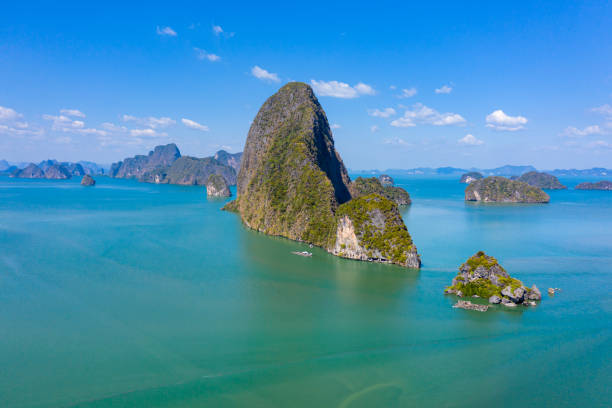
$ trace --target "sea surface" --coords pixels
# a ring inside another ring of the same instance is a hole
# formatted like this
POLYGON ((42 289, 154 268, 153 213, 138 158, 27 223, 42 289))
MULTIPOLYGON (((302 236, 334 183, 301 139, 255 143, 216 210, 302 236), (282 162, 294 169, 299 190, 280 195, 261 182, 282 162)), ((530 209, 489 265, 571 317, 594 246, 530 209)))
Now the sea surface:
MULTIPOLYGON (((487 407, 541 406, 550 407, 609 407, 612 399, 612 191, 552 191, 549 205, 482 205, 463 202, 463 186, 454 178, 397 178, 396 183, 409 191, 414 203, 402 213, 424 263, 421 271, 341 259, 314 247, 312 259, 290 254, 295 250, 309 250, 306 245, 245 230, 236 214, 219 211, 225 200, 207 200, 203 188, 149 184, 98 177, 96 187, 80 187, 79 181, 21 180, 0 177, 0 406, 7 407, 487 407), (461 263, 480 249, 496 257, 509 272, 529 286, 536 283, 545 297, 537 307, 508 309, 497 307, 484 313, 451 308, 456 298, 442 295, 461 263), (552 298, 545 293, 550 286, 563 289, 552 298)), ((585 180, 560 180, 571 186, 585 180)))

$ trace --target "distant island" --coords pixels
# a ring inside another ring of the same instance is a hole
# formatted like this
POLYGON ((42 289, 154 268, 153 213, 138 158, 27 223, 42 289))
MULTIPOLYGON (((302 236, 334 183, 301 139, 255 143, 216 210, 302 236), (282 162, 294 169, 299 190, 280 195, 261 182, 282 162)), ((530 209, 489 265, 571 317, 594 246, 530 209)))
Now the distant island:
POLYGON ((524 182, 532 186, 537 187, 543 189, 558 190, 563 189, 567 189, 567 187, 560 183, 557 177, 543 172, 532 171, 524 174, 517 178, 517 181, 524 182))
POLYGON ((74 176, 79 176, 101 174, 104 172, 103 168, 91 162, 59 162, 56 160, 45 160, 37 164, 30 163, 20 168, 15 165, 10 165, 6 160, 0 160, 0 173, 4 172, 15 178, 30 178, 63 179, 69 179, 74 176))
POLYGON ((472 201, 510 203, 547 203, 551 200, 549 196, 539 188, 531 186, 528 184, 520 181, 512 180, 499 176, 493 176, 474 181, 466 187, 465 194, 465 201, 472 201))
MULTIPOLYGON (((535 306, 535 301, 541 300, 541 293, 535 284, 531 288, 525 287, 521 281, 510 276, 494 257, 486 255, 483 251, 479 251, 459 267, 459 273, 453 280, 451 285, 445 289, 445 294, 454 294, 459 297, 485 298, 491 304, 502 304, 509 307, 513 307, 519 304, 535 306)), ((470 302, 465 302, 456 307, 472 309, 470 302)), ((474 310, 486 311, 486 307, 474 310)))
POLYGON ((605 181, 594 182, 596 183, 589 182, 585 182, 581 183, 576 186, 575 185, 575 189, 580 190, 612 190, 612 182, 603 180, 605 181))
MULTIPOLYGON (((351 174, 378 176, 382 174, 391 174, 397 176, 460 176, 466 173, 473 172, 477 172, 485 176, 503 176, 509 178, 513 176, 519 177, 524 174, 533 171, 537 171, 535 167, 529 165, 525 166, 506 165, 501 167, 486 169, 475 168, 439 167, 435 168, 429 167, 422 167, 407 169, 392 168, 384 170, 361 170, 351 169, 351 174)), ((612 175, 612 169, 594 167, 596 168, 578 170, 576 169, 565 169, 545 170, 546 173, 558 177, 606 177, 612 175)))
POLYGON ((135 178, 142 182, 165 184, 194 185, 205 185, 211 174, 216 174, 224 178, 229 185, 235 185, 237 180, 236 176, 239 169, 242 153, 231 154, 222 150, 218 151, 214 157, 198 158, 187 156, 182 156, 176 144, 172 143, 162 146, 157 146, 147 155, 138 155, 112 164, 109 173, 112 178, 135 178))
POLYGON ((473 181, 479 180, 483 178, 482 174, 478 172, 470 172, 463 174, 460 179, 460 183, 464 183, 468 184, 472 182, 473 181))
MULTIPOLYGON (((258 231, 319 246, 336 255, 353 259, 396 264, 413 268, 420 268, 420 258, 394 201, 376 192, 352 198, 350 178, 340 156, 336 150, 327 118, 311 87, 303 83, 293 82, 285 85, 264 103, 253 121, 247 137, 237 184, 237 198, 223 208, 239 213, 245 225, 258 231)), ((379 180, 372 183, 379 192, 383 187, 379 180)))

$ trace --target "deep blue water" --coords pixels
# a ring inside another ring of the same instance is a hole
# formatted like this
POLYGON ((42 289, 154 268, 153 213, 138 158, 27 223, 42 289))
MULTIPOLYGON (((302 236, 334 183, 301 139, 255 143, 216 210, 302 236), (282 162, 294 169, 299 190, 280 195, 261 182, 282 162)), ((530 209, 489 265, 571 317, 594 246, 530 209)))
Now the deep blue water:
MULTIPOLYGON (((10 407, 115 406, 145 407, 224 406, 337 406, 341 407, 394 406, 460 407, 465 406, 610 406, 612 377, 612 192, 567 190, 550 192, 550 205, 482 205, 463 202, 463 186, 453 178, 397 178, 396 183, 410 191, 414 204, 402 213, 424 262, 420 271, 340 259, 315 248, 313 258, 296 257, 289 252, 305 247, 285 239, 268 237, 245 229, 236 215, 220 211, 224 201, 206 199, 203 188, 146 184, 100 177, 95 188, 81 187, 77 181, 19 180, 0 177, 0 405, 10 407), (453 309, 454 298, 442 294, 463 261, 480 249, 496 257, 511 274, 530 286, 562 288, 562 293, 544 299, 536 308, 509 310, 499 308, 482 313, 453 309)), ((571 187, 583 180, 560 180, 571 187)))

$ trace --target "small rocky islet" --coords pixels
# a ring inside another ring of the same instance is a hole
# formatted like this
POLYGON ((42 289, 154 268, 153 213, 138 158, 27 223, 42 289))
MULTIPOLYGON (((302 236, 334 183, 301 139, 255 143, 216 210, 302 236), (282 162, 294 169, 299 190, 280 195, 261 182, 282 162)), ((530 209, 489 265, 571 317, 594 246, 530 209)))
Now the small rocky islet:
POLYGON ((482 174, 478 172, 470 172, 463 174, 460 179, 460 183, 469 184, 474 181, 479 180, 483 178, 482 174))
POLYGON ((237 212, 246 226, 269 235, 280 236, 321 247, 333 254, 352 259, 396 264, 417 269, 421 263, 416 248, 400 215, 397 203, 386 196, 388 191, 376 177, 353 184, 339 154, 335 149, 332 133, 324 111, 309 85, 293 81, 283 86, 263 104, 252 123, 244 149, 237 185, 237 198, 225 206, 225 210, 237 212), (360 188, 372 186, 375 191, 360 188))
POLYGON ((507 178, 499 176, 492 176, 473 181, 465 188, 465 201, 475 201, 489 203, 548 203, 550 200, 550 196, 539 188, 517 180, 511 180, 507 178))
POLYGON ((92 176, 88 175, 84 175, 81 181, 81 185, 86 186, 94 186, 96 183, 95 179, 92 176))
POLYGON ((223 176, 216 174, 211 174, 208 179, 206 183, 206 192, 208 197, 231 197, 231 192, 228 185, 226 180, 223 176))
MULTIPOLYGON (((533 306, 542 299, 541 293, 535 284, 529 289, 521 281, 510 276, 494 257, 486 255, 483 251, 479 251, 459 267, 459 272, 452 282, 450 286, 445 289, 444 294, 453 294, 460 298, 467 297, 487 299, 490 304, 501 304, 508 307, 514 307, 518 305, 533 306)), ((454 306, 456 307, 481 311, 486 311, 487 305, 480 305, 473 307, 471 302, 463 301, 454 306)))

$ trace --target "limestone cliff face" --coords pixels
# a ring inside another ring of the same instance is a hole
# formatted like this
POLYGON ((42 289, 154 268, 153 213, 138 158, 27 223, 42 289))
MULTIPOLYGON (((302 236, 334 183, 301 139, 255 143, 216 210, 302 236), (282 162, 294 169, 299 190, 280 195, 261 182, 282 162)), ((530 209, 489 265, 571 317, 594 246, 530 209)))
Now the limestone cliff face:
POLYGON ((163 146, 157 146, 146 156, 142 155, 138 155, 132 158, 126 158, 124 161, 112 164, 109 174, 111 177, 122 178, 138 178, 142 176, 147 172, 151 171, 158 167, 162 167, 169 166, 181 156, 178 147, 173 143, 163 146))
MULTIPOLYGON (((243 153, 237 187, 237 199, 223 208, 238 212, 246 225, 259 231, 317 245, 337 255, 354 259, 392 263, 418 268, 420 260, 395 203, 382 195, 375 194, 360 196, 351 200, 350 179, 339 155, 336 151, 327 118, 311 88, 304 83, 288 83, 266 101, 259 111, 251 126, 243 153)), ((381 190, 380 181, 374 179, 381 190)))
POLYGON ((84 175, 81 181, 81 185, 86 186, 92 186, 96 184, 96 182, 92 176, 88 175, 84 175))
POLYGON ((231 193, 228 185, 224 177, 216 174, 211 174, 208 179, 206 183, 206 191, 208 197, 230 197, 231 193))
POLYGON ((45 173, 45 178, 50 179, 70 179, 72 176, 70 172, 63 165, 59 164, 54 164, 46 169, 44 173, 45 173))
POLYGON ((348 258, 387 263, 393 263, 412 268, 419 268, 421 264, 420 258, 395 203, 379 194, 371 194, 366 196, 353 199, 339 207, 336 215, 337 219, 336 241, 330 251, 336 255, 348 258))
POLYGON ((161 166, 146 172, 139 177, 139 181, 161 184, 200 185, 205 185, 210 175, 215 174, 222 176, 231 185, 236 185, 236 171, 231 167, 223 164, 211 157, 203 158, 198 158, 186 156, 182 156, 176 160, 169 166, 161 166))
POLYGON ((232 154, 227 152, 224 150, 220 150, 214 155, 214 159, 225 165, 233 168, 239 174, 242 156, 242 152, 232 154))
POLYGON ((498 176, 493 176, 478 180, 472 181, 467 187, 465 191, 465 201, 472 201, 514 203, 549 203, 550 197, 539 188, 531 186, 526 183, 512 180, 498 176))
POLYGON ((11 175, 11 177, 20 178, 44 178, 44 173, 42 169, 41 169, 36 165, 31 162, 28 166, 23 169, 19 169, 14 171, 11 175))
POLYGON ((334 213, 338 204, 348 201, 350 197, 348 186, 350 179, 340 157, 336 151, 326 116, 311 88, 304 83, 289 83, 268 99, 260 109, 250 128, 243 154, 240 172, 238 176, 238 194, 236 206, 245 224, 254 229, 273 235, 278 235, 327 247, 334 228, 334 213))

